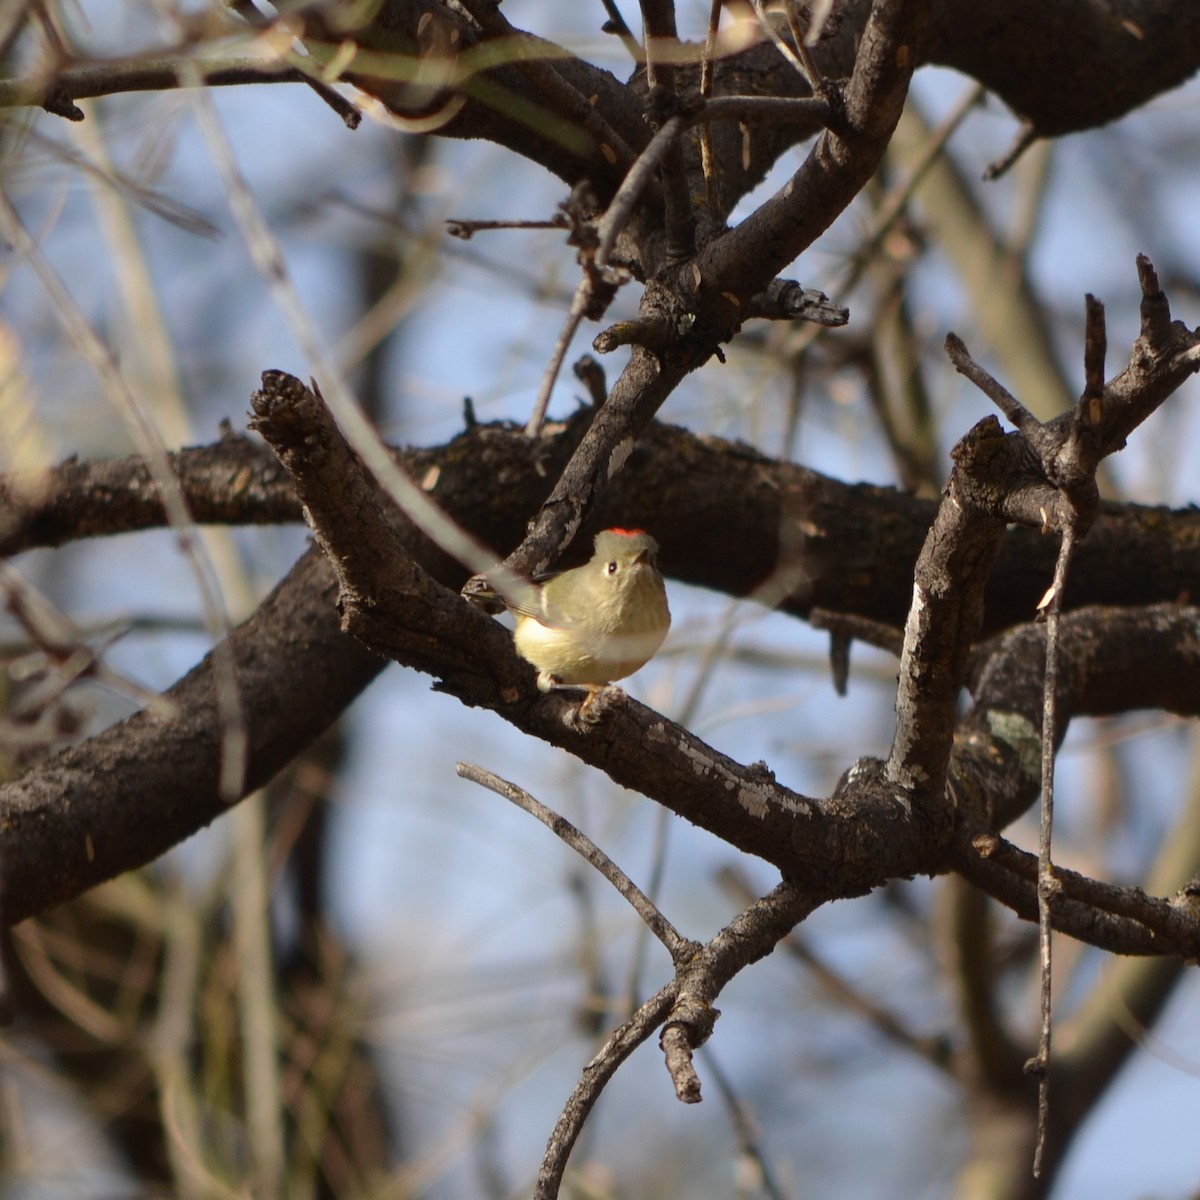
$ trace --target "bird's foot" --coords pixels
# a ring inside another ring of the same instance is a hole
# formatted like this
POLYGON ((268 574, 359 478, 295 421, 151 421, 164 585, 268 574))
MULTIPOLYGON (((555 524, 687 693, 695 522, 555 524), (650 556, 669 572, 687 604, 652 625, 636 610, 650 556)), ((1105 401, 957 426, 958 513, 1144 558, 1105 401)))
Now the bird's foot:
POLYGON ((544 693, 556 691, 581 691, 586 693, 577 709, 569 710, 566 719, 568 726, 580 732, 601 722, 625 702, 627 696, 623 689, 613 684, 573 684, 561 682, 549 672, 544 671, 539 673, 537 680, 538 689, 544 693))
POLYGON ((625 701, 627 697, 623 689, 614 684, 590 685, 585 696, 575 715, 574 722, 576 728, 592 726, 600 723, 619 708, 625 701))

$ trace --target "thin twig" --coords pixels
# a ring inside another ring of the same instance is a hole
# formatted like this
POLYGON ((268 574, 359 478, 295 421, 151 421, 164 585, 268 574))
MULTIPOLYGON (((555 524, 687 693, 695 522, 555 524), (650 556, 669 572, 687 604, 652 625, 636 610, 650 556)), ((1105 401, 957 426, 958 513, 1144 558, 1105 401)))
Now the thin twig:
MULTIPOLYGON (((660 1044, 668 1074, 672 1081, 677 1098, 681 1103, 696 1104, 702 1101, 701 1082, 694 1066, 692 1039, 692 1025, 676 1021, 665 1026, 660 1037, 660 1044)), ((711 1021, 708 1010, 703 1016, 711 1021)))
POLYGON ((498 794, 537 818, 608 880, 634 909, 645 924, 662 943, 676 964, 690 956, 699 948, 697 944, 683 937, 649 899, 600 848, 569 822, 516 785, 477 765, 459 762, 455 770, 460 777, 476 783, 498 794))
POLYGON ((796 70, 806 82, 814 96, 822 95, 824 86, 802 38, 797 38, 801 51, 797 52, 775 27, 766 11, 763 0, 752 0, 754 11, 760 26, 779 52, 796 70))
POLYGON ((593 356, 584 354, 574 365, 573 370, 576 377, 586 387, 590 401, 594 407, 599 408, 607 397, 607 384, 605 370, 593 356))
POLYGON ((531 439, 540 436, 553 389, 571 342, 590 305, 594 286, 594 275, 586 269, 577 287, 567 316, 561 328, 546 369, 543 374, 530 416, 525 427, 525 435, 531 439))
POLYGON ((1030 437, 1034 437, 1034 430, 1040 428, 1041 424, 1031 412, 996 379, 973 359, 962 340, 951 331, 945 338, 945 350, 956 370, 977 386, 1004 414, 1016 429, 1030 437))
POLYGON ((584 273, 573 297, 569 313, 561 328, 549 362, 543 375, 531 414, 525 428, 526 436, 533 438, 540 434, 553 388, 574 335, 591 306, 598 279, 608 274, 608 260, 615 242, 645 187, 651 180, 686 124, 682 117, 672 117, 657 133, 626 175, 597 229, 598 244, 592 263, 584 265, 584 273))
POLYGON ((626 222, 644 188, 652 179, 687 123, 682 116, 674 116, 664 123, 630 169, 604 215, 597 230, 598 246, 595 257, 596 268, 604 271, 616 239, 626 222))
POLYGON ((585 1122, 601 1092, 624 1061, 649 1038, 672 1007, 676 996, 677 984, 672 982, 641 1006, 635 1014, 610 1036, 596 1056, 585 1066, 582 1076, 562 1110, 552 1132, 540 1167, 532 1200, 557 1200, 568 1159, 585 1122))
POLYGON ((604 32, 612 34, 618 37, 626 47, 634 61, 640 63, 644 61, 645 57, 642 47, 633 34, 613 0, 601 0, 604 8, 608 15, 608 19, 602 28, 604 32))
POLYGON ((504 229, 569 229, 569 222, 565 214, 560 213, 548 219, 537 220, 497 219, 448 219, 445 223, 448 235, 467 241, 477 232, 504 229))
POLYGON ((304 76, 304 81, 316 95, 330 107, 340 118, 348 129, 355 130, 361 125, 362 113, 357 106, 323 81, 309 76, 304 76))
POLYGON ((1029 147, 1035 143, 1041 136, 1032 124, 1026 122, 1022 124, 1009 147, 1001 157, 988 165, 983 174, 984 181, 992 181, 1000 177, 1012 168, 1029 147))
POLYGON ((853 641, 857 640, 882 649, 898 657, 903 651, 903 630, 894 626, 852 613, 843 613, 815 606, 810 612, 809 622, 812 628, 825 630, 853 641))
POLYGON ((828 93, 827 86, 811 54, 805 32, 801 29, 795 6, 791 4, 785 4, 784 7, 790 31, 793 38, 796 54, 802 64, 805 77, 814 96, 826 97, 828 93))
MULTIPOLYGON (((722 4, 722 0, 711 0, 706 36, 701 56, 699 92, 702 100, 707 104, 712 92, 713 70, 722 4)), ((705 183, 707 204, 711 218, 715 219, 720 210, 720 202, 710 124, 708 119, 701 122, 700 131, 701 165, 705 183)))
POLYGON ((1074 526, 1068 524, 1063 533, 1050 596, 1047 605, 1046 658, 1044 675, 1041 752, 1042 774, 1042 800, 1039 833, 1038 884, 1037 890, 1038 906, 1040 980, 1040 1025, 1038 1054, 1025 1068, 1039 1078, 1038 1123, 1033 1170, 1035 1177, 1041 1176, 1049 1119, 1049 1093, 1051 1046, 1052 976, 1052 945, 1051 904, 1060 890, 1051 857, 1056 742, 1059 641, 1062 598, 1076 542, 1074 526))
MULTIPOLYGON (((1059 897, 1141 926, 1157 944, 1162 953, 1194 958, 1200 957, 1200 928, 1180 902, 1149 895, 1139 887, 1126 887, 1100 881, 1056 864, 1054 870, 1059 897)), ((1036 885, 1038 877, 1038 856, 1028 853, 994 833, 980 833, 971 839, 971 847, 980 858, 1000 866, 1026 882, 1036 885)), ((1122 953, 1121 948, 1111 947, 1114 953, 1122 953)), ((1125 955, 1136 952, 1131 948, 1124 950, 1125 955)))
POLYGON ((738 95, 727 95, 709 99, 701 110, 688 115, 689 124, 701 121, 732 120, 742 121, 757 120, 779 123, 813 123, 827 128, 834 123, 836 115, 832 106, 824 98, 738 95))
POLYGON ((74 105, 74 100, 138 91, 163 91, 196 86, 212 87, 280 83, 306 83, 351 127, 355 128, 362 116, 350 102, 301 68, 270 60, 251 58, 203 59, 196 64, 199 77, 180 72, 180 60, 167 59, 151 60, 133 58, 70 66, 50 76, 34 76, 0 81, 0 108, 39 105, 70 119, 81 119, 82 114, 74 105), (71 117, 71 109, 80 115, 71 117))

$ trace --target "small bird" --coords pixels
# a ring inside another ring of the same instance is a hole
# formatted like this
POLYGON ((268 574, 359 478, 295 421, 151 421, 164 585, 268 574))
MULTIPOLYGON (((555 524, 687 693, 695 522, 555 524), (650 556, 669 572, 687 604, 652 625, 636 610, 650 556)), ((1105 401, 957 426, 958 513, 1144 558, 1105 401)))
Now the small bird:
POLYGON ((601 686, 625 677, 640 669, 658 651, 670 627, 670 614, 663 580, 656 565, 658 544, 643 530, 609 529, 596 534, 594 555, 586 564, 536 581, 529 595, 518 602, 506 601, 516 620, 514 642, 517 653, 538 669, 537 687, 546 693, 560 686, 581 686, 593 693, 601 686))

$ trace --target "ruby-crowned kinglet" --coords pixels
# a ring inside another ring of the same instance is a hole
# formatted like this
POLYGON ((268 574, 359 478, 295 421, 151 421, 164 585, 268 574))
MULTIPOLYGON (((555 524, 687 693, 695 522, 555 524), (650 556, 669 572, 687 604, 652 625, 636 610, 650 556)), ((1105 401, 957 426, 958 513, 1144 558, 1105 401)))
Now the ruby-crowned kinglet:
POLYGON ((595 535, 595 555, 586 564, 535 582, 529 596, 520 602, 506 601, 516 620, 514 642, 517 652, 538 670, 538 689, 548 692, 558 685, 600 686, 636 672, 658 651, 669 629, 670 616, 664 584, 655 562, 659 547, 653 538, 641 530, 609 529, 595 535))

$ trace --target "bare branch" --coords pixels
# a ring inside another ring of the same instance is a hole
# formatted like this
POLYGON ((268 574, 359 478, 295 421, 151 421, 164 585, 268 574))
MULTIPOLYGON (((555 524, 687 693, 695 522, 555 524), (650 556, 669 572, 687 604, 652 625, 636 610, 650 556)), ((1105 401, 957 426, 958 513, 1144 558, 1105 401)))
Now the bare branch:
MULTIPOLYGON (((900 629, 916 560, 936 504, 891 488, 846 484, 793 463, 781 463, 740 444, 652 422, 638 444, 638 470, 616 478, 600 504, 597 521, 649 527, 664 547, 666 572, 679 580, 738 596, 766 595, 760 584, 794 572, 790 586, 768 589, 770 604, 806 619, 816 607, 879 624, 881 642, 867 631, 854 635, 873 644, 891 645, 882 628, 900 629), (800 543, 790 533, 801 524, 807 532, 800 543), (697 539, 697 520, 712 532, 697 539)), ((526 514, 541 502, 551 479, 561 471, 594 415, 584 410, 534 443, 504 425, 475 425, 446 445, 392 452, 409 476, 427 485, 481 541, 500 546, 518 541, 526 514), (511 482, 500 496, 493 486, 498 473, 511 482)), ((0 556, 92 537, 164 527, 163 507, 144 459, 66 462, 40 472, 0 477, 0 556)), ((1147 604, 1200 593, 1200 511, 1107 504, 1077 553, 1065 606, 1147 604), (1114 573, 1114 560, 1132 569, 1114 573)), ((225 525, 294 523, 302 519, 292 482, 270 450, 253 440, 229 434, 213 445, 168 453, 168 461, 196 523, 225 525)), ((1055 548, 1037 529, 1010 529, 987 587, 983 637, 1029 619, 1054 569, 1055 548)), ((446 560, 438 577, 462 582, 446 560)))
POLYGON ((218 87, 276 83, 304 83, 310 87, 336 112, 349 129, 356 129, 362 116, 344 97, 305 71, 282 62, 248 58, 216 59, 197 59, 191 56, 185 59, 193 74, 181 70, 184 59, 149 60, 138 58, 108 60, 62 68, 46 78, 0 79, 0 108, 36 105, 70 120, 83 120, 83 113, 73 101, 93 97, 141 91, 167 91, 195 85, 218 87), (194 72, 199 65, 198 82, 194 72))
POLYGON ((945 351, 956 369, 978 387, 1001 411, 1017 430, 1032 436, 1039 423, 1030 411, 997 380, 971 357, 965 345, 957 335, 952 332, 947 334, 945 341, 945 351))
MULTIPOLYGON (((1149 896, 1139 887, 1123 887, 1096 880, 1057 864, 1054 869, 1060 896, 1143 927, 1152 938, 1158 937, 1164 944, 1181 948, 1177 951, 1184 957, 1200 957, 1200 923, 1185 890, 1169 900, 1149 896)), ((1038 884, 1041 869, 1038 858, 996 835, 979 833, 973 840, 973 848, 980 857, 1002 867, 1027 883, 1038 884)))
POLYGON ((457 774, 498 794, 537 818, 603 876, 634 909, 647 927, 662 943, 676 965, 699 949, 699 944, 682 937, 672 924, 650 900, 600 848, 563 817, 539 802, 523 789, 476 765, 460 762, 455 765, 457 774))
POLYGON ((1027 1071, 1039 1080, 1038 1129, 1033 1168, 1034 1177, 1041 1177, 1049 1123, 1049 1091, 1052 1027, 1051 1017, 1052 997, 1052 907, 1060 888, 1052 858, 1052 840, 1056 752, 1058 744, 1058 670, 1062 599, 1076 542, 1075 525, 1068 525, 1063 531, 1053 584, 1041 606, 1047 612, 1047 631, 1044 671, 1041 753, 1041 802, 1037 885, 1038 905, 1040 983, 1039 995, 1040 1025, 1037 1056, 1025 1065, 1027 1071))
POLYGON ((583 1074, 555 1123, 539 1171, 532 1200, 556 1200, 571 1152, 586 1120, 601 1092, 625 1060, 652 1035, 670 1009, 675 997, 676 985, 672 983, 642 1005, 633 1016, 609 1036, 603 1047, 585 1067, 583 1074))

